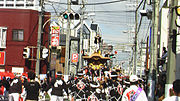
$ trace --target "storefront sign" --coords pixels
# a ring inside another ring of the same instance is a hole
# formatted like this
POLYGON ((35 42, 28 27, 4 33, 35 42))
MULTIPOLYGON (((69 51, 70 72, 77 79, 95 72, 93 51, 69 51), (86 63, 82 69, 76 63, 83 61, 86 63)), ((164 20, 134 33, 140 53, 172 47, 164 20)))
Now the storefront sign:
POLYGON ((4 51, 0 51, 0 65, 5 65, 5 52, 4 51))

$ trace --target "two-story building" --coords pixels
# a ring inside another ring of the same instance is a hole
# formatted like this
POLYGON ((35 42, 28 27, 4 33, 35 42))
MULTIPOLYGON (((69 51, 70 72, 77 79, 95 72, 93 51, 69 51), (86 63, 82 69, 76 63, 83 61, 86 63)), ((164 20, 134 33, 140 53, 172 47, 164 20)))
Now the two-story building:
MULTIPOLYGON (((37 40, 38 35, 39 17, 40 12, 39 9, 37 0, 1 0, 0 3, 0 62, 0 71, 11 72, 15 72, 22 73, 27 72, 31 70, 35 71, 36 66, 37 40), (28 46, 31 47, 35 47, 34 49, 30 48, 31 55, 30 56, 31 60, 29 59, 24 59, 23 56, 23 48, 28 46)), ((46 46, 46 48, 49 43, 48 39, 49 29, 49 23, 47 23, 43 30, 42 36, 41 40, 42 46, 46 46)), ((46 73, 47 68, 46 64, 46 60, 41 60, 40 63, 41 63, 40 68, 41 73, 46 73)), ((47 19, 50 19, 48 17, 44 17, 42 21, 42 25, 47 19)), ((49 15, 51 15, 48 13, 44 13, 49 15)))

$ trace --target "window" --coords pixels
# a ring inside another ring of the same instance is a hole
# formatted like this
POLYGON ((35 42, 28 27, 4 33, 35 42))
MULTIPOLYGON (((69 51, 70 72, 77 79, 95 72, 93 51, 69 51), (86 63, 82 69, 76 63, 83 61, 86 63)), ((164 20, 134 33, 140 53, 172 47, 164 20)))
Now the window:
POLYGON ((24 30, 17 29, 12 31, 13 35, 13 40, 16 41, 23 41, 24 39, 24 30))
POLYGON ((0 27, 0 48, 6 48, 6 40, 7 28, 5 27, 0 27))

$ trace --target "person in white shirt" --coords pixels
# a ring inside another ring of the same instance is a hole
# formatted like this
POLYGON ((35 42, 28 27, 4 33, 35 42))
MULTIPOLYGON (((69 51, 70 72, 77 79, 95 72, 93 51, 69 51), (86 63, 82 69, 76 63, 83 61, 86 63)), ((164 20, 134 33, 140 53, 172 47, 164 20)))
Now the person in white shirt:
POLYGON ((174 95, 166 98, 162 101, 180 101, 180 79, 178 79, 174 81, 173 84, 173 91, 174 95))
POLYGON ((130 84, 131 86, 125 90, 123 94, 122 99, 121 101, 148 101, 147 97, 144 90, 142 88, 138 87, 138 80, 139 78, 135 75, 131 75, 129 79, 130 80, 130 84))

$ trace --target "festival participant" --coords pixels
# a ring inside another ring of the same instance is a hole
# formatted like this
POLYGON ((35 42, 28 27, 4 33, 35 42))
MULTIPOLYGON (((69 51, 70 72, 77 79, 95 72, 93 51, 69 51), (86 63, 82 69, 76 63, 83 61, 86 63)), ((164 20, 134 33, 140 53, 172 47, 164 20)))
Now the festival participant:
POLYGON ((56 73, 57 77, 57 78, 52 79, 51 82, 52 89, 51 94, 51 101, 63 101, 64 97, 64 93, 63 95, 64 91, 65 91, 67 95, 68 96, 69 96, 68 91, 68 87, 65 82, 63 78, 63 75, 61 71, 59 71, 56 73))
POLYGON ((100 87, 100 83, 97 81, 91 81, 90 84, 90 92, 89 90, 90 94, 88 97, 87 101, 100 101, 102 97, 101 94, 101 89, 98 87, 100 87))
POLYGON ((178 79, 174 81, 173 84, 173 90, 174 96, 168 97, 163 100, 164 101, 180 101, 180 79, 178 79))
POLYGON ((122 101, 148 101, 147 97, 143 89, 139 87, 138 86, 138 77, 135 75, 131 75, 129 79, 130 81, 130 87, 125 90, 122 97, 122 101))
POLYGON ((8 94, 10 85, 9 82, 10 82, 10 78, 8 77, 9 78, 3 77, 2 84, 3 89, 4 87, 3 92, 4 90, 3 94, 4 93, 3 95, 6 100, 8 98, 8 94))
POLYGON ((40 85, 38 81, 35 81, 35 76, 36 76, 34 72, 33 71, 29 71, 31 72, 28 72, 28 79, 30 79, 30 81, 28 81, 24 82, 24 87, 27 94, 26 97, 26 101, 38 101, 39 93, 40 89, 40 85))
POLYGON ((10 85, 9 92, 9 101, 19 101, 20 95, 21 97, 22 87, 22 82, 20 78, 20 75, 18 74, 16 74, 14 79, 13 80, 10 85))
POLYGON ((120 101, 122 94, 123 90, 121 84, 120 83, 117 79, 118 76, 117 72, 113 71, 112 70, 110 77, 109 81, 108 79, 108 84, 110 92, 110 99, 109 97, 110 101, 120 101))
POLYGON ((79 101, 86 101, 88 96, 90 95, 89 84, 89 83, 88 79, 84 79, 83 71, 79 71, 77 74, 78 78, 75 80, 75 84, 73 85, 72 92, 72 96, 73 94, 72 100, 79 101))

